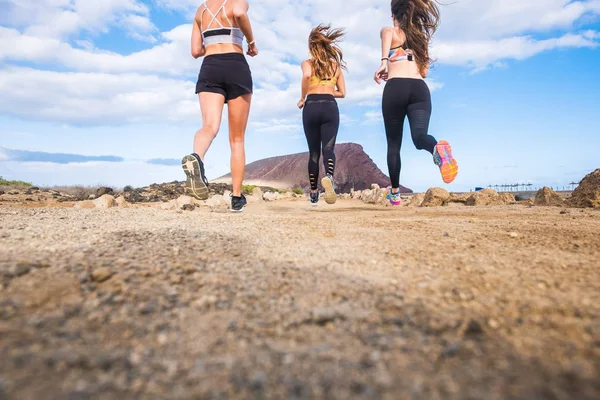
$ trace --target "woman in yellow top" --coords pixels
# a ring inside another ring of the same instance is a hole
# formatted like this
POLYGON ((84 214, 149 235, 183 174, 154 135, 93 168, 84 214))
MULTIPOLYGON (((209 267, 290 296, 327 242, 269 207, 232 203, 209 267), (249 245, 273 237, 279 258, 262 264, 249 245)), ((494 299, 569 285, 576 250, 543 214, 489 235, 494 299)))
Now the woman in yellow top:
POLYGON ((309 39, 309 45, 310 59, 305 61, 301 64, 302 72, 302 96, 297 105, 303 112, 303 125, 309 148, 309 161, 308 166, 309 180, 311 188, 310 201, 313 206, 318 204, 319 196, 317 185, 319 174, 319 163, 322 150, 326 176, 320 181, 325 191, 325 201, 329 204, 335 203, 336 197, 333 179, 336 159, 334 149, 339 126, 339 110, 335 98, 344 98, 346 93, 345 81, 342 69, 346 69, 342 52, 337 43, 344 33, 342 29, 333 29, 329 26, 319 25, 310 32, 309 39))

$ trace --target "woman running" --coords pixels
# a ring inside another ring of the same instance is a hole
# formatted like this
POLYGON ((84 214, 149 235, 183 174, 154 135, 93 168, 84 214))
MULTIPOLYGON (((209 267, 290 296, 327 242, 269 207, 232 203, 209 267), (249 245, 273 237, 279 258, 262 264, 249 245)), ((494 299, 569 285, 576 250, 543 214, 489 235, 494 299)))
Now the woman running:
POLYGON ((299 108, 303 110, 303 125, 309 148, 309 154, 308 171, 311 190, 310 195, 310 201, 313 206, 318 204, 319 196, 317 185, 319 174, 319 162, 322 150, 326 176, 320 181, 325 191, 325 201, 329 204, 336 203, 336 196, 333 179, 336 159, 334 148, 339 126, 339 111, 335 98, 344 98, 346 93, 345 82, 342 70, 346 68, 341 49, 337 46, 337 42, 344 34, 342 29, 333 29, 329 26, 319 25, 310 32, 309 39, 309 47, 310 59, 301 63, 302 70, 301 99, 297 104, 299 108))
POLYGON ((387 81, 383 92, 382 109, 388 145, 387 159, 391 183, 387 197, 392 205, 401 204, 399 183, 401 164, 400 153, 405 117, 408 116, 413 144, 420 150, 426 150, 432 154, 434 162, 440 169, 443 181, 450 184, 456 177, 458 172, 458 165, 451 152, 451 148, 447 141, 438 141, 427 133, 432 109, 430 92, 424 80, 427 76, 431 61, 428 49, 430 40, 439 25, 439 11, 434 0, 392 0, 391 7, 394 27, 384 27, 381 31, 382 53, 381 65, 375 73, 374 79, 379 85, 382 80, 387 81))
POLYGON ((243 40, 245 36, 248 44, 247 55, 255 57, 258 53, 247 12, 249 7, 247 0, 208 0, 196 11, 191 40, 191 53, 194 58, 205 57, 200 70, 196 88, 199 99, 203 122, 202 127, 194 136, 194 153, 183 158, 182 166, 187 178, 185 187, 187 192, 195 198, 203 200, 208 198, 208 181, 205 175, 204 158, 207 151, 219 131, 224 103, 228 104, 229 139, 231 150, 231 170, 233 191, 231 205, 232 211, 241 212, 247 203, 241 189, 245 166, 244 138, 250 107, 253 88, 252 76, 247 62, 243 54, 243 40))

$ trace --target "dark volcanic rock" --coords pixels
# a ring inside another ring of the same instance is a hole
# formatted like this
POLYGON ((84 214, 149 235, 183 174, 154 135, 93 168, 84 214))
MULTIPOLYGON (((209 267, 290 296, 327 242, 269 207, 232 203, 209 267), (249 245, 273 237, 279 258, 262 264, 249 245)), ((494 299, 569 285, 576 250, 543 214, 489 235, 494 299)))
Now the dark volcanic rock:
POLYGON ((114 195, 114 192, 112 188, 108 187, 101 187, 97 189, 96 193, 96 197, 100 197, 106 194, 113 195, 114 195))
MULTIPOLYGON (((353 187, 356 190, 370 189, 373 182, 381 187, 388 187, 391 181, 377 166, 360 145, 352 143, 343 143, 335 146, 336 162, 336 168, 334 180, 339 193, 349 193, 353 187)), ((245 183, 270 186, 280 189, 299 188, 307 190, 309 186, 307 168, 308 152, 269 158, 254 162, 246 166, 245 183)), ((215 180, 215 182, 229 182, 231 176, 229 174, 215 180)), ((401 186, 402 193, 413 193, 410 189, 401 186)), ((324 176, 323 166, 320 162, 320 176, 324 176)))

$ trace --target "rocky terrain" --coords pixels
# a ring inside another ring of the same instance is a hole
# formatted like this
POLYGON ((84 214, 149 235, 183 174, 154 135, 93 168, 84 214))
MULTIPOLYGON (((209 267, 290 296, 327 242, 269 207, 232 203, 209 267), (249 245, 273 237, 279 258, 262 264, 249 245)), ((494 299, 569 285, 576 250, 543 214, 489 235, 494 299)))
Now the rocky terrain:
MULTIPOLYGON (((349 193, 352 189, 357 190, 369 189, 373 183, 377 184, 382 187, 387 187, 390 183, 389 179, 377 166, 360 145, 352 143, 342 143, 335 146, 336 160, 336 169, 334 179, 337 188, 340 193, 349 193)), ((301 188, 307 191, 310 187, 307 173, 308 152, 264 159, 246 165, 245 181, 248 184, 254 184, 264 186, 270 186, 280 189, 301 188)), ((217 182, 224 183, 230 182, 230 174, 213 180, 217 182)), ((413 193, 409 188, 401 186, 401 192, 406 193, 413 193)), ((320 167, 320 177, 324 176, 324 170, 321 162, 320 167)))
POLYGON ((587 177, 570 199, 558 199, 551 190, 542 189, 535 200, 519 202, 509 195, 487 190, 475 193, 453 194, 439 188, 404 198, 405 207, 384 207, 378 186, 341 196, 334 206, 310 207, 303 196, 253 188, 246 213, 233 215, 226 210, 226 189, 205 202, 195 202, 166 185, 140 191, 147 197, 157 195, 160 201, 129 202, 123 193, 100 188, 92 200, 79 201, 46 189, 9 190, 0 195, 0 399, 492 399, 596 399, 600 397, 600 208, 574 207, 594 198, 600 187, 587 177))

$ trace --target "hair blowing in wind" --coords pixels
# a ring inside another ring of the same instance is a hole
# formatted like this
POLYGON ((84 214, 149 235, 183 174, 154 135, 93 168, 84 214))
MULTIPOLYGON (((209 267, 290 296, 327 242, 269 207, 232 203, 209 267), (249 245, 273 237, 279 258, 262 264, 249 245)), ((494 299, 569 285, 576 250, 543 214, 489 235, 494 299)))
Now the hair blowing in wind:
POLYGON ((320 24, 311 31, 309 38, 309 50, 313 65, 314 73, 318 78, 323 79, 331 77, 334 71, 334 63, 337 63, 341 68, 346 69, 346 65, 344 60, 342 51, 337 44, 344 35, 344 30, 339 28, 337 29, 331 29, 330 25, 324 25, 320 24))
POLYGON ((434 0, 392 0, 391 5, 391 11, 400 27, 405 32, 407 45, 412 51, 421 73, 423 73, 426 69, 433 61, 429 56, 429 43, 439 24, 440 17, 439 10, 434 0))

